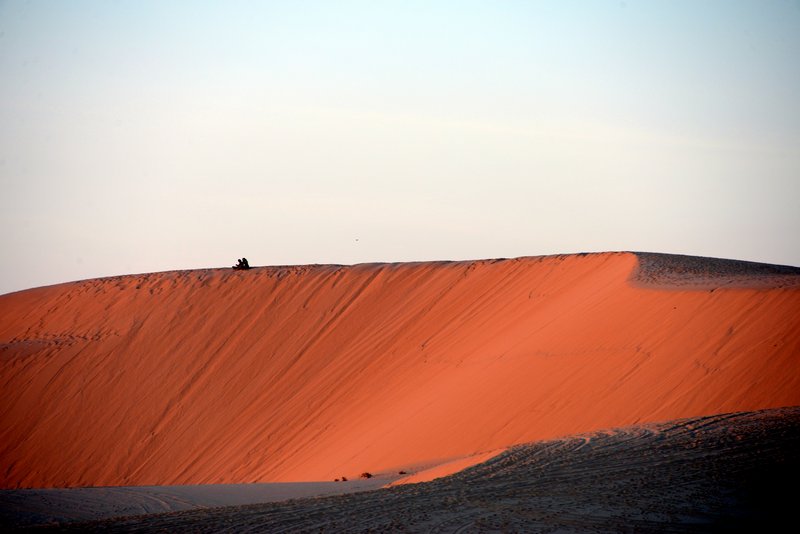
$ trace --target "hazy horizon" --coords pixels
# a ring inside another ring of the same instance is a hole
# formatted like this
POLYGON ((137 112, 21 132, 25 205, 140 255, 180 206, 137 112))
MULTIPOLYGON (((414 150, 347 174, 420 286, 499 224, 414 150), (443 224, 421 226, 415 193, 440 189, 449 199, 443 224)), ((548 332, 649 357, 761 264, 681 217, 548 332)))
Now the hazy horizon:
POLYGON ((0 293, 92 277, 180 269, 230 266, 243 255, 254 265, 450 260, 627 250, 699 255, 800 266, 800 145, 800 1, 569 2, 83 2, 57 3, 0 1, 0 191, 4 197, 0 293))

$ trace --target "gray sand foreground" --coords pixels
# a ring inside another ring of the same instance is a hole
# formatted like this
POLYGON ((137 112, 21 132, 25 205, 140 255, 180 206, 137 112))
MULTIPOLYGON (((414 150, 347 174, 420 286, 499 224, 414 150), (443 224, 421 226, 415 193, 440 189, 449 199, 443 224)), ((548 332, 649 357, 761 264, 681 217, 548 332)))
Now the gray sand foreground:
POLYGON ((216 507, 283 501, 294 499, 332 495, 377 489, 403 476, 382 475, 371 479, 361 479, 344 482, 316 482, 159 486, 103 487, 92 488, 0 490, 0 528, 25 527, 58 523, 89 521, 125 516, 130 516, 216 507))
POLYGON ((620 532, 706 532, 769 529, 793 517, 794 485, 800 472, 800 407, 708 416, 586 434, 514 447, 489 461, 452 476, 425 483, 337 496, 133 517, 61 526, 65 530, 209 532, 356 532, 379 531, 440 532, 620 532))

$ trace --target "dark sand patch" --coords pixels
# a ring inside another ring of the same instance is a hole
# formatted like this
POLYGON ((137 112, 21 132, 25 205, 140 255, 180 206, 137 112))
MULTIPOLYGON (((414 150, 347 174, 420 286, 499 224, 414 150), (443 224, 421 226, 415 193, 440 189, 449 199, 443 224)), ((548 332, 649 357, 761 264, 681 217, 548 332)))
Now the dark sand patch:
POLYGON ((669 288, 692 289, 742 288, 775 288, 800 286, 800 268, 796 267, 726 259, 655 253, 635 252, 639 264, 630 281, 638 285, 662 289, 669 288))

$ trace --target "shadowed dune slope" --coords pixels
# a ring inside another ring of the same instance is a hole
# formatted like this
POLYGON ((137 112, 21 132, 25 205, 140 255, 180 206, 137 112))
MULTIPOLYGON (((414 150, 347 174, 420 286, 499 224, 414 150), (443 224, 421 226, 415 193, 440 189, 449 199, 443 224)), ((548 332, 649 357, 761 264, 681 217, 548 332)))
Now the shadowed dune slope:
POLYGON ((800 407, 701 417, 588 433, 518 446, 485 463, 433 482, 339 496, 122 518, 63 526, 63 532, 258 532, 283 533, 356 532, 638 532, 785 532, 796 521, 795 496, 791 490, 800 474, 800 407))
POLYGON ((425 461, 463 456, 524 442, 644 422, 800 404, 800 277, 796 268, 763 269, 754 264, 713 260, 649 254, 639 269, 639 256, 629 252, 484 261, 256 268, 250 271, 210 270, 159 273, 76 282, 0 296, 0 486, 7 488, 118 485, 156 485, 321 480, 400 468, 425 461))

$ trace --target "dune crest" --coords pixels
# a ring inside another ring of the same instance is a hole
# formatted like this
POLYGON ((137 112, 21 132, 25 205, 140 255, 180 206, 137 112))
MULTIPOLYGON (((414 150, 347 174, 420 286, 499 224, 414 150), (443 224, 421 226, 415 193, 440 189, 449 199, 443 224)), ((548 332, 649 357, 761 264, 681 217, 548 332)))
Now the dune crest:
POLYGON ((434 458, 457 458, 534 440, 644 422, 800 404, 800 286, 796 268, 780 273, 780 283, 763 273, 725 274, 709 290, 707 275, 699 284, 663 279, 649 285, 636 280, 641 257, 629 252, 481 261, 254 268, 249 271, 201 270, 118 277, 70 283, 0 296, 0 486, 6 488, 123 485, 161 485, 324 480, 404 467, 434 458), (740 275, 732 287, 719 282, 740 275))

